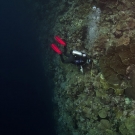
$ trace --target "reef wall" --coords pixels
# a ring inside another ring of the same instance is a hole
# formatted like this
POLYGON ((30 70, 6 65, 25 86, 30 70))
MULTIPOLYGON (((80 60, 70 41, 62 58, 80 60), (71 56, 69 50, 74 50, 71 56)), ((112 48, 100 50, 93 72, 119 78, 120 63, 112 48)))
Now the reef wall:
MULTIPOLYGON (((93 60, 92 65, 89 65, 84 68, 84 73, 82 74, 75 65, 67 64, 62 64, 58 55, 53 52, 51 54, 50 69, 54 74, 54 80, 55 86, 53 103, 54 101, 54 115, 56 122, 58 135, 133 135, 135 132, 135 93, 134 89, 135 75, 135 38, 135 2, 132 0, 81 0, 57 0, 59 1, 50 0, 49 4, 45 5, 42 5, 42 9, 46 9, 45 13, 48 17, 47 20, 47 24, 42 23, 41 28, 46 29, 45 31, 49 31, 47 35, 45 34, 41 35, 41 40, 45 41, 47 40, 48 45, 54 41, 53 39, 54 35, 58 35, 66 41, 68 50, 74 49, 86 52, 93 60)), ((51 53, 51 48, 47 50, 51 53)), ((44 44, 42 48, 46 47, 44 44)), ((61 49, 64 49, 60 46, 61 49)))

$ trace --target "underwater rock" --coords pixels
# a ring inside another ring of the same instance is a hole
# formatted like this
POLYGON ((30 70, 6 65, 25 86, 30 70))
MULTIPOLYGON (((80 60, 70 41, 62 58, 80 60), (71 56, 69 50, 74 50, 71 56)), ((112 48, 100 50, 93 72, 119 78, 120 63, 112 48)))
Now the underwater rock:
POLYGON ((96 97, 103 99, 107 98, 108 95, 107 94, 105 90, 99 89, 101 90, 97 90, 96 93, 96 97))
POLYGON ((123 135, 128 135, 126 134, 133 135, 134 135, 135 131, 135 125, 134 127, 135 123, 135 116, 131 116, 127 118, 122 125, 120 125, 119 129, 122 134, 123 135))
POLYGON ((105 134, 106 135, 118 135, 115 131, 108 129, 106 129, 105 134))
POLYGON ((104 90, 106 90, 110 88, 109 85, 102 74, 100 74, 100 78, 99 82, 101 83, 104 90))
POLYGON ((83 107, 82 112, 83 112, 85 117, 90 118, 91 118, 91 113, 92 113, 90 108, 86 107, 83 107))
POLYGON ((128 28, 126 29, 134 29, 135 27, 135 19, 131 17, 127 18, 126 20, 128 28))
POLYGON ((128 78, 132 79, 130 81, 132 87, 125 89, 125 94, 129 97, 135 99, 135 65, 132 65, 128 67, 128 72, 127 70, 128 74, 128 78))
POLYGON ((120 131, 122 135, 127 135, 128 133, 128 131, 124 123, 121 125, 120 124, 119 131, 120 131))
POLYGON ((122 117, 123 113, 121 110, 118 110, 117 107, 115 111, 116 119, 120 119, 122 117))
POLYGON ((85 135, 96 135, 101 134, 101 131, 97 129, 90 129, 88 133, 85 135))
POLYGON ((118 43, 117 46, 124 45, 129 45, 130 41, 130 38, 127 36, 122 36, 122 37, 118 39, 118 43))
POLYGON ((103 109, 99 111, 98 114, 100 117, 101 118, 106 118, 107 116, 107 111, 104 109, 103 109))
POLYGON ((125 98, 125 104, 127 105, 131 104, 131 100, 129 98, 125 98))
POLYGON ((135 53, 133 53, 130 51, 130 47, 132 47, 134 51, 135 47, 135 45, 131 45, 132 43, 128 46, 122 45, 115 47, 116 46, 111 46, 107 51, 106 55, 103 56, 100 60, 100 65, 101 71, 105 79, 112 87, 112 88, 117 89, 122 89, 122 90, 127 88, 128 86, 129 88, 129 80, 127 78, 126 70, 129 65, 134 64, 135 64, 135 53))
MULTIPOLYGON (((110 88, 114 89, 115 95, 122 95, 124 91, 124 89, 122 89, 122 86, 120 89, 118 85, 115 85, 113 86, 107 82, 102 74, 100 76, 100 82, 102 86, 102 87, 104 90, 108 90, 108 92, 110 92, 109 89, 110 91, 109 87, 110 88)), ((126 85, 123 81, 121 84, 124 88, 124 85, 126 85)), ((108 98, 106 95, 106 100, 108 98)), ((109 100, 108 99, 108 101, 109 101, 109 100)))
POLYGON ((120 30, 116 30, 114 33, 114 35, 116 38, 120 38, 123 34, 124 33, 120 30))
POLYGON ((122 18, 121 19, 117 24, 116 27, 117 30, 125 31, 130 29, 130 30, 135 28, 135 19, 133 17, 129 17, 129 13, 124 12, 120 12, 122 13, 118 16, 122 18))
POLYGON ((111 127, 111 125, 109 121, 105 119, 102 119, 99 124, 98 127, 100 129, 105 131, 106 129, 110 129, 111 127))

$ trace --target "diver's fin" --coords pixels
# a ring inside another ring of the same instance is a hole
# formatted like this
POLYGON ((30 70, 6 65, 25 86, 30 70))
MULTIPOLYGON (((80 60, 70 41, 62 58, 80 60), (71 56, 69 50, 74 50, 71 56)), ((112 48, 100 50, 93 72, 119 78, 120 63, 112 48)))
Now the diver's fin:
POLYGON ((51 44, 51 48, 58 54, 62 54, 61 50, 54 44, 51 44))
POLYGON ((66 46, 66 42, 62 40, 59 36, 54 36, 54 38, 57 42, 63 46, 66 46))

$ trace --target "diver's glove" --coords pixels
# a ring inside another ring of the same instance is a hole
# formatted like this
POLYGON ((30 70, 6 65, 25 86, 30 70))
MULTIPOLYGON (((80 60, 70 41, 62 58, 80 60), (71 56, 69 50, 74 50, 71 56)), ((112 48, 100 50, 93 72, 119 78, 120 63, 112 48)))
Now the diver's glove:
POLYGON ((83 68, 84 67, 80 66, 80 70, 83 74, 83 68))

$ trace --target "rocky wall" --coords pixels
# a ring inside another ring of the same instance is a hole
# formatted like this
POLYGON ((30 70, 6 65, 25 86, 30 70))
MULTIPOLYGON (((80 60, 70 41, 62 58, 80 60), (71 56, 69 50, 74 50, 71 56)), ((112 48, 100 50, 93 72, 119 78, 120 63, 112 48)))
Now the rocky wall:
MULTIPOLYGON (((75 65, 67 64, 62 64, 58 56, 56 54, 57 66, 52 66, 53 70, 55 73, 54 80, 55 86, 53 103, 54 101, 54 115, 56 122, 58 135, 134 135, 135 130, 134 126, 135 114, 134 86, 135 70, 134 66, 135 54, 135 46, 134 42, 135 28, 135 2, 132 0, 83 0, 84 1, 78 0, 63 0, 55 1, 51 0, 49 5, 47 6, 48 22, 52 23, 49 34, 49 43, 53 42, 53 36, 58 35, 66 41, 68 50, 75 49, 86 52, 93 60, 92 65, 86 65, 84 68, 84 73, 82 74, 75 65), (95 14, 98 8, 100 10, 100 14, 95 14), (93 29, 90 27, 94 26, 93 29)), ((60 45, 61 51, 63 48, 60 45)))

